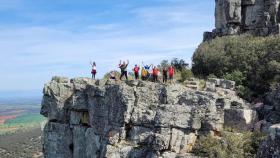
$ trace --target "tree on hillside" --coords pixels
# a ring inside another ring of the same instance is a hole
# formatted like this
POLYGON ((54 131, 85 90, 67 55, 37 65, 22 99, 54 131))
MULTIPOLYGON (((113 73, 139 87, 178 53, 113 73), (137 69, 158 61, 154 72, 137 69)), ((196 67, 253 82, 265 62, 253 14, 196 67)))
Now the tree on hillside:
POLYGON ((171 64, 171 65, 175 67, 175 69, 180 70, 178 71, 183 71, 181 70, 189 68, 189 64, 184 61, 186 60, 176 58, 172 59, 171 64))

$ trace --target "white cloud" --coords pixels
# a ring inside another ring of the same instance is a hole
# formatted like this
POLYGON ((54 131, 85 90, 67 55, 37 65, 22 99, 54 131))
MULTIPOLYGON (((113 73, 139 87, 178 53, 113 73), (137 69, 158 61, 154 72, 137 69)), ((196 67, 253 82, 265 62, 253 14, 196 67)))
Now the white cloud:
POLYGON ((104 24, 102 23, 81 25, 81 31, 76 31, 68 25, 67 20, 57 24, 59 27, 43 25, 20 26, 6 27, 2 26, 0 29, 0 70, 1 76, 8 76, 0 79, 5 82, 8 78, 10 85, 0 81, 0 87, 3 89, 40 89, 46 81, 50 79, 52 75, 63 75, 71 77, 78 76, 89 76, 90 69, 89 60, 95 60, 98 64, 98 76, 100 77, 105 73, 112 69, 116 69, 119 61, 129 59, 132 67, 136 63, 141 63, 141 61, 157 64, 163 59, 170 59, 174 57, 183 58, 190 62, 193 51, 201 41, 203 31, 208 30, 211 24, 203 25, 212 20, 206 15, 192 15, 193 10, 184 9, 184 6, 173 7, 150 7, 135 9, 130 12, 135 15, 130 20, 114 22, 104 24), (195 25, 188 25, 193 21, 195 25))

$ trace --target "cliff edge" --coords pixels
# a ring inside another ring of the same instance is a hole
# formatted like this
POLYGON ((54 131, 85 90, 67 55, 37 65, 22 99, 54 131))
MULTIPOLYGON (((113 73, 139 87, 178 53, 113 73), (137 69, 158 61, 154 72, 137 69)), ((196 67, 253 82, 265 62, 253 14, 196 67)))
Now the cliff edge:
POLYGON ((92 158, 99 157, 118 158, 122 157, 147 158, 155 158, 196 157, 191 152, 198 136, 206 133, 216 135, 226 127, 234 128, 238 130, 248 130, 256 120, 256 112, 250 109, 251 105, 237 96, 234 91, 235 83, 231 81, 216 79, 212 79, 206 82, 206 86, 200 90, 194 90, 180 84, 164 85, 164 84, 140 81, 131 81, 115 83, 96 81, 86 78, 80 78, 70 79, 62 77, 54 77, 51 81, 45 85, 43 92, 44 94, 42 103, 41 114, 48 118, 48 122, 44 128, 43 137, 43 153, 46 158, 92 158))

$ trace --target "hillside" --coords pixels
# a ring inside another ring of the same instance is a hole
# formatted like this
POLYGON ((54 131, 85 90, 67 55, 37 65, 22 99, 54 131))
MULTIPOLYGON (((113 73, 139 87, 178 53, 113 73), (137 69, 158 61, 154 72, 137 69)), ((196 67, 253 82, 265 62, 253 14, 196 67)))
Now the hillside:
POLYGON ((18 131, 23 131, 27 129, 35 128, 39 128, 42 121, 44 121, 44 118, 39 114, 40 110, 40 99, 35 98, 37 99, 31 98, 33 99, 28 99, 20 98, 22 99, 15 98, 11 99, 0 99, 0 135, 5 135, 10 133, 14 133, 18 131))
POLYGON ((19 131, 16 133, 8 134, 4 135, 0 135, 0 152, 1 158, 20 158, 18 157, 27 158, 41 158, 42 156, 41 133, 41 129, 39 128, 33 128, 35 129, 31 129, 23 131, 19 131))
POLYGON ((195 75, 204 77, 213 76, 234 80, 240 88, 240 92, 242 96, 252 101, 252 96, 257 97, 264 94, 272 89, 275 89, 280 83, 280 36, 260 37, 256 37, 249 35, 243 35, 235 36, 228 36, 220 37, 210 41, 204 42, 198 46, 193 56, 193 61, 192 70, 195 75))

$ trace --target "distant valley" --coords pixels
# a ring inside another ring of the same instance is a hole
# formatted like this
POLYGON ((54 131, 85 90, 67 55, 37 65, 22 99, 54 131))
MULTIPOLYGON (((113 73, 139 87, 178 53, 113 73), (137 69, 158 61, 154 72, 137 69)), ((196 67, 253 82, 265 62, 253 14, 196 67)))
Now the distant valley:
POLYGON ((34 127, 38 128, 44 119, 39 113, 40 111, 40 98, 19 98, 17 99, 0 99, 0 135, 11 133, 15 132, 19 130, 23 130, 30 129, 30 127, 34 127))

